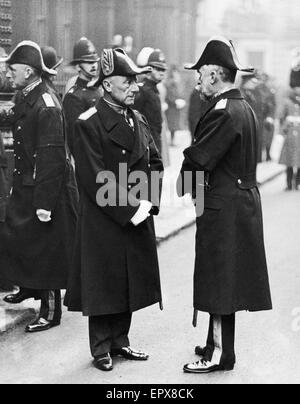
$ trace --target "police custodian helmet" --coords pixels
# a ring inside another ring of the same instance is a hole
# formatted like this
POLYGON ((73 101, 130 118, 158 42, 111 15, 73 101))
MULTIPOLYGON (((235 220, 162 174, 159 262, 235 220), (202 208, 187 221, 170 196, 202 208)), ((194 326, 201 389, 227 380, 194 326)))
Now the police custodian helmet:
POLYGON ((198 70, 202 67, 206 65, 216 65, 221 67, 228 68, 229 70, 246 72, 253 73, 254 69, 250 67, 243 67, 238 60, 236 52, 234 46, 232 42, 223 37, 213 37, 208 43, 203 53, 198 61, 194 64, 187 64, 184 69, 193 70, 198 70))
POLYGON ((72 59, 71 65, 76 65, 82 63, 88 63, 99 62, 100 59, 95 47, 93 43, 88 39, 84 37, 83 37, 75 44, 73 54, 73 61, 72 59))

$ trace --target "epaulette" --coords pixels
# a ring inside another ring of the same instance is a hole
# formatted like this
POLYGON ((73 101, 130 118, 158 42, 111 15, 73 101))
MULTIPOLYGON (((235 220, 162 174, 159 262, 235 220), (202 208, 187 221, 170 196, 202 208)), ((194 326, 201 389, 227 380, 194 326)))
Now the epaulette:
POLYGON ((71 94, 73 94, 75 90, 75 87, 74 87, 70 89, 68 93, 71 94))
POLYGON ((215 109, 217 110, 221 110, 226 109, 228 101, 228 99, 223 99, 219 101, 216 105, 215 109))
POLYGON ((56 107, 56 105, 52 97, 49 93, 44 93, 42 97, 45 103, 48 108, 55 107, 56 107))
POLYGON ((97 111, 96 107, 93 107, 91 108, 85 112, 83 113, 79 116, 79 120, 87 121, 85 120, 87 120, 97 113, 97 111))

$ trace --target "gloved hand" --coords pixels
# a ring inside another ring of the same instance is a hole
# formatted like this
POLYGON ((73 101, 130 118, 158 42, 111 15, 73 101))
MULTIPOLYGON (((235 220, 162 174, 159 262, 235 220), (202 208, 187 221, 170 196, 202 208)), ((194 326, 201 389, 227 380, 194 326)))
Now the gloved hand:
POLYGON ((36 213, 39 220, 44 223, 47 223, 51 221, 51 216, 52 212, 51 211, 47 211, 42 209, 38 209, 36 213))
POLYGON ((138 210, 134 216, 131 220, 131 221, 134 226, 137 226, 142 223, 149 217, 150 217, 150 212, 153 206, 153 205, 151 202, 147 201, 140 201, 140 206, 138 210))

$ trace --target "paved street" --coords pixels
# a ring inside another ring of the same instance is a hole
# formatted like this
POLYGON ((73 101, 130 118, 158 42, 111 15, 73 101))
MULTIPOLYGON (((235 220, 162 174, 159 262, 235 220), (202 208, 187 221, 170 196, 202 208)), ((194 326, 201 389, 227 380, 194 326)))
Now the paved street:
POLYGON ((206 376, 188 375, 183 374, 182 367, 186 362, 196 360, 193 351, 195 345, 204 343, 208 324, 206 315, 199 315, 199 329, 192 329, 192 288, 194 249, 194 228, 186 230, 160 247, 161 272, 165 299, 165 312, 160 312, 157 306, 135 314, 131 335, 132 345, 137 348, 147 350, 151 355, 151 360, 146 363, 135 363, 118 360, 113 373, 107 374, 100 373, 91 366, 87 334, 87 320, 76 314, 65 314, 61 327, 39 335, 25 335, 22 328, 1 337, 0 352, 0 383, 110 383, 114 384, 173 383, 190 384, 197 383, 298 383, 300 379, 300 367, 298 359, 300 352, 300 330, 296 331, 300 324, 292 313, 300 315, 300 251, 299 247, 300 233, 300 193, 284 193, 284 176, 262 188, 264 209, 266 239, 274 307, 273 312, 255 314, 239 313, 237 319, 237 342, 236 346, 238 363, 234 372, 214 374, 206 376))

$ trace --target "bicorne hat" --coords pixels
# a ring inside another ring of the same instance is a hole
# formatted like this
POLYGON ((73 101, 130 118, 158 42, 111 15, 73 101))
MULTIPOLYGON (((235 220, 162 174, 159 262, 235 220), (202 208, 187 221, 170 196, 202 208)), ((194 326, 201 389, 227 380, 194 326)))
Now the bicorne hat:
POLYGON ((101 85, 105 78, 116 76, 123 76, 127 77, 139 75, 149 73, 152 69, 149 67, 139 68, 133 61, 126 53, 123 49, 119 48, 115 49, 104 49, 101 55, 100 62, 100 76, 98 81, 95 85, 101 85))
POLYGON ((198 70, 202 67, 206 65, 216 65, 222 67, 227 68, 231 70, 238 71, 253 73, 254 69, 250 67, 246 67, 242 66, 238 59, 234 46, 232 42, 223 37, 213 37, 208 43, 205 49, 198 62, 194 64, 188 64, 184 67, 189 70, 198 70))
POLYGON ((30 66, 38 70, 38 71, 46 73, 51 75, 55 75, 58 73, 52 68, 47 67, 44 62, 40 46, 34 42, 30 41, 23 41, 17 45, 17 46, 8 57, 3 60, 9 65, 18 64, 22 64, 30 66))

